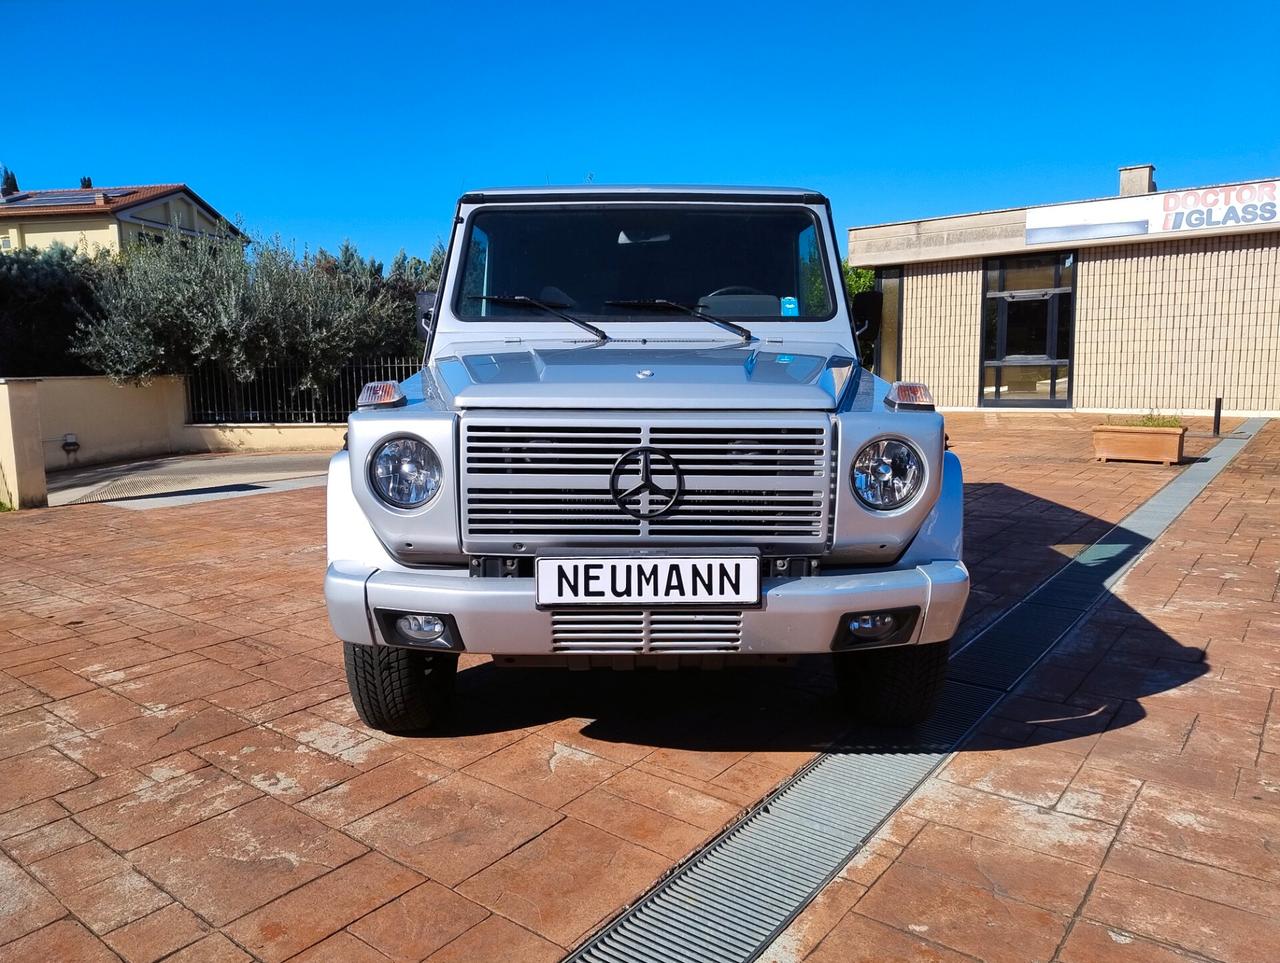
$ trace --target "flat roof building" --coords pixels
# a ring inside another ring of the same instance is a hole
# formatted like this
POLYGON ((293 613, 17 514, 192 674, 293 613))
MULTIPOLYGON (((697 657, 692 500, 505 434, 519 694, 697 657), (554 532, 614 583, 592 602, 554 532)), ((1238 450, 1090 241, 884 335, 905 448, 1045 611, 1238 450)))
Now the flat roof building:
POLYGON ((1111 198, 993 211, 853 228, 849 232, 850 264, 874 269, 883 300, 875 367, 883 377, 925 381, 943 407, 1051 407, 1142 412, 1203 413, 1221 396, 1225 411, 1280 414, 1280 180, 1267 180, 1157 191, 1152 165, 1120 169, 1120 195, 1111 198))

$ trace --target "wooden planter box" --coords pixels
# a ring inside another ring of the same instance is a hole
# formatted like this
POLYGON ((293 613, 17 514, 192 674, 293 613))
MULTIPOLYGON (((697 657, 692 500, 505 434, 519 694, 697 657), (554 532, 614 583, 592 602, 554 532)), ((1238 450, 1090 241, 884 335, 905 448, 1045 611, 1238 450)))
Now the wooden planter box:
POLYGON ((1150 427, 1115 425, 1094 426, 1092 435, 1095 458, 1100 461, 1121 460, 1157 462, 1167 465, 1179 463, 1183 455, 1185 427, 1150 427))

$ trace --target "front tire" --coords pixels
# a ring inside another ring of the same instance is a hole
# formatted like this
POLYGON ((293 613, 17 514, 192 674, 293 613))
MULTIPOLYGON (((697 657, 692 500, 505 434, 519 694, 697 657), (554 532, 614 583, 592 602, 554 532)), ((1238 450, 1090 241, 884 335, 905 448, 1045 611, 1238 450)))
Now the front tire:
POLYGON ((398 733, 427 730, 447 718, 452 705, 458 658, 456 654, 427 652, 403 648, 344 643, 344 659, 349 688, 354 706, 361 720, 371 728, 390 733, 398 733))
POLYGON ((915 725, 925 721, 936 706, 945 683, 949 651, 949 641, 834 654, 834 667, 840 698, 848 712, 863 720, 878 725, 898 727, 915 725))

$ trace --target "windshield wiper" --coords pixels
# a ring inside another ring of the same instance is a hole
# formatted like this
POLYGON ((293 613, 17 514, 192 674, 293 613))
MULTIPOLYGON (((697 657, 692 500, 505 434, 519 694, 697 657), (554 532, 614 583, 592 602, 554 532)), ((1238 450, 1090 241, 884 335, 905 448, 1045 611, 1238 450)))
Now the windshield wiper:
POLYGON ((607 306, 628 307, 644 310, 682 312, 696 318, 710 322, 739 336, 745 344, 751 342, 754 336, 746 327, 705 312, 697 308, 667 299, 618 299, 604 301, 607 306))
POLYGON ((524 295, 471 295, 467 299, 502 304, 533 307, 566 320, 589 332, 601 343, 611 340, 605 331, 583 320, 566 313, 562 309, 571 306, 557 302, 547 302, 524 295))

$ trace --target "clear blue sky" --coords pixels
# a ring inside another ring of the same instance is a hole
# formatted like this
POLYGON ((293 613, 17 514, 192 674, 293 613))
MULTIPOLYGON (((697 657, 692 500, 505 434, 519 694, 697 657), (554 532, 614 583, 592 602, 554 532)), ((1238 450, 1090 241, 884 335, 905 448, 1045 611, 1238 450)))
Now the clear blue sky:
POLYGON ((241 2, 0 0, 4 20, 5 108, 0 117, 0 162, 16 170, 23 188, 74 187, 85 173, 99 186, 183 180, 227 216, 241 215, 250 229, 332 249, 348 237, 363 251, 388 260, 401 247, 423 255, 447 229, 454 202, 465 189, 513 184, 658 182, 798 185, 829 194, 840 226, 1114 194, 1117 165, 1154 162, 1160 186, 1188 186, 1280 174, 1280 69, 1271 42, 1278 20, 1273 3, 1158 4, 1086 3, 632 3, 241 2))

